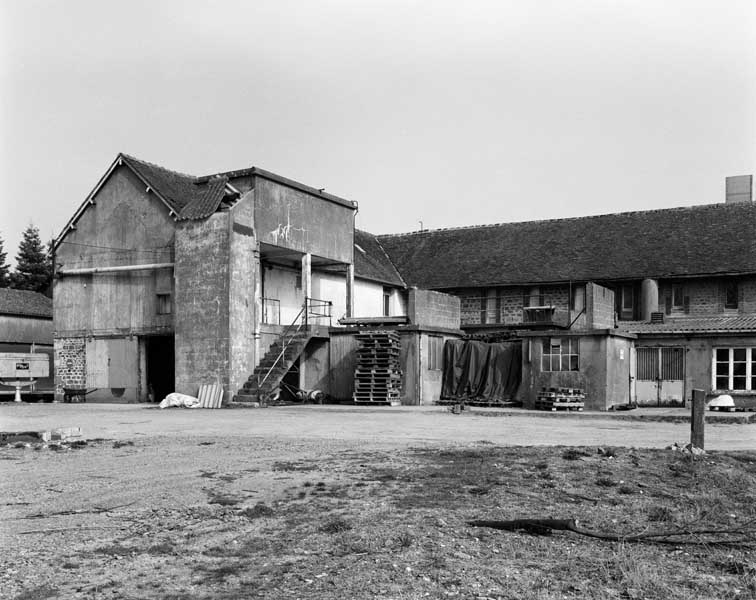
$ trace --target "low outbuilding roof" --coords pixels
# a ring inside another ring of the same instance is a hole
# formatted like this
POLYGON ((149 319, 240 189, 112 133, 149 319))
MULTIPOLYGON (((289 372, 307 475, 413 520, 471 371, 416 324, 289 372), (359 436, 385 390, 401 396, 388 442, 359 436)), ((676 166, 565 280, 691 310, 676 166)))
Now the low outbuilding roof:
POLYGON ((756 316, 750 315, 735 315, 733 316, 688 317, 669 320, 662 323, 638 322, 619 322, 619 328, 632 333, 641 334, 691 334, 714 333, 756 333, 756 316))
POLYGON ((32 317, 38 317, 48 319, 52 319, 53 315, 52 304, 52 300, 40 293, 32 291, 11 289, 9 288, 0 288, 0 314, 5 315, 32 317))
POLYGON ((354 229, 354 262, 355 276, 361 278, 379 282, 398 287, 404 287, 404 281, 375 236, 365 231, 354 229))

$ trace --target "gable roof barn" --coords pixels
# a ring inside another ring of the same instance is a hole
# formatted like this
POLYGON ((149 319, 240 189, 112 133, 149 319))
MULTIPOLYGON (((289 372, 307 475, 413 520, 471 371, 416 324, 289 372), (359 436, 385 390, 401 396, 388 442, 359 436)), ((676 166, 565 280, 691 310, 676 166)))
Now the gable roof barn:
POLYGON ((53 313, 52 300, 40 293, 33 291, 12 289, 8 288, 0 288, 0 315, 7 315, 27 317, 36 317, 48 319, 52 319, 53 313))
POLYGON ((572 281, 618 280, 755 273, 756 269, 756 203, 746 202, 653 210, 551 220, 510 223, 376 236, 407 285, 430 289, 448 289, 468 287, 548 283, 572 281))

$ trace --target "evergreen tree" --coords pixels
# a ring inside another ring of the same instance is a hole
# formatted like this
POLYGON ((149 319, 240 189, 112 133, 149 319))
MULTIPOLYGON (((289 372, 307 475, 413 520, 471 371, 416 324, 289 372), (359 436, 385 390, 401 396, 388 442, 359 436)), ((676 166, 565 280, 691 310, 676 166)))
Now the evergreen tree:
POLYGON ((43 293, 47 293, 51 282, 51 262, 45 249, 40 239, 38 228, 31 223, 24 232, 16 259, 16 268, 11 277, 11 287, 18 289, 35 291, 43 293))
POLYGON ((4 243, 2 238, 0 236, 0 288, 5 288, 10 286, 10 267, 6 261, 7 255, 4 249, 4 243))

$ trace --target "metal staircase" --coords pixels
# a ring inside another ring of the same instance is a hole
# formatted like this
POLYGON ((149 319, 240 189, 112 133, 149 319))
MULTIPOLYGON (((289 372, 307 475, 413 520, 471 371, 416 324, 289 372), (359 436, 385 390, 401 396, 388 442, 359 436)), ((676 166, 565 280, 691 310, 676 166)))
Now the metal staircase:
POLYGON ((307 344, 313 336, 310 321, 313 317, 331 319, 331 302, 306 298, 302 308, 293 321, 270 347, 256 368, 234 398, 234 402, 247 403, 259 403, 264 406, 273 403, 277 392, 284 378, 293 367, 306 348, 307 344))

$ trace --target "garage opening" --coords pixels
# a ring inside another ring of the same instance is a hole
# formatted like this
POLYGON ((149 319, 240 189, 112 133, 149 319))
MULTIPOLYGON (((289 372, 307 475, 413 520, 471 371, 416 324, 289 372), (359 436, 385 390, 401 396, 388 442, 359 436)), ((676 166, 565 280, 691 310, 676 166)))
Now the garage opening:
POLYGON ((174 391, 175 379, 174 335, 152 336, 146 338, 146 377, 148 388, 152 393, 152 400, 159 403, 165 396, 174 391))

